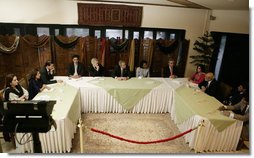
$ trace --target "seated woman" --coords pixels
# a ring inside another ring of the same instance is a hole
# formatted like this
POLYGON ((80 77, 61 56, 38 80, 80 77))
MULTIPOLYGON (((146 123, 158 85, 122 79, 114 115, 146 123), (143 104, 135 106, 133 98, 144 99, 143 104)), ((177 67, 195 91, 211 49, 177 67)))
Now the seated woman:
POLYGON ((43 83, 40 77, 41 75, 39 70, 38 69, 34 69, 34 71, 33 69, 30 75, 28 90, 29 94, 29 100, 33 99, 37 94, 45 89, 45 88, 50 89, 49 87, 48 87, 44 84, 43 83))
POLYGON ((204 66, 202 64, 198 64, 200 65, 197 65, 196 72, 189 78, 189 82, 190 81, 194 83, 198 84, 204 81, 206 73, 205 75, 204 70, 204 66))
MULTIPOLYGON (((13 74, 9 74, 6 76, 5 83, 5 88, 3 96, 4 101, 22 100, 23 101, 28 99, 29 95, 27 90, 18 84, 18 82, 17 77, 13 74)), ((11 137, 10 133, 6 132, 3 132, 4 140, 9 142, 11 141, 11 137)), ((0 115, 1 119, 3 117, 1 113, 0 115)))
POLYGON ((28 91, 24 88, 18 84, 18 82, 17 77, 13 74, 8 74, 6 77, 5 83, 4 100, 4 101, 21 100, 28 100, 29 96, 28 91))
POLYGON ((142 60, 140 64, 140 68, 139 66, 136 70, 136 77, 150 77, 150 74, 149 69, 147 63, 147 61, 143 60, 142 60))

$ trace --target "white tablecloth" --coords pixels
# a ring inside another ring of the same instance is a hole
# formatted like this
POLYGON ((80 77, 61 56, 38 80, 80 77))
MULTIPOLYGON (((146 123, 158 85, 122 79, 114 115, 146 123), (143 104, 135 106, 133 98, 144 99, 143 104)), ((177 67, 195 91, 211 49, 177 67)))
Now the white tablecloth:
MULTIPOLYGON (((189 143, 189 147, 193 149, 198 152, 202 152, 206 151, 209 152, 213 152, 218 151, 216 152, 225 151, 235 151, 239 140, 242 128, 243 122, 241 121, 237 121, 227 128, 221 132, 218 132, 218 131, 211 123, 207 118, 197 115, 195 115, 187 120, 180 124, 176 123, 176 116, 174 107, 175 105, 173 101, 173 103, 171 113, 171 117, 174 121, 178 127, 181 133, 197 126, 204 120, 204 127, 199 128, 184 136, 185 141, 189 143)), ((186 78, 179 78, 181 79, 177 79, 172 82, 172 80, 167 80, 168 85, 172 87, 174 89, 176 89, 183 85, 190 85, 194 87, 192 88, 197 88, 197 85, 190 84, 188 83, 186 78)), ((199 92, 202 93, 204 92, 199 92)))
MULTIPOLYGON (((78 94, 71 97, 65 97, 67 103, 66 104, 70 109, 74 106, 79 110, 86 113, 92 112, 97 113, 101 112, 106 113, 171 113, 171 117, 175 122, 174 99, 174 93, 177 88, 187 83, 187 79, 183 78, 174 79, 174 80, 166 78, 151 78, 160 82, 162 84, 152 90, 134 106, 132 110, 124 110, 121 105, 102 88, 89 83, 87 82, 96 78, 90 77, 83 77, 79 79, 70 79, 67 77, 59 77, 54 78, 63 80, 67 85, 71 85, 80 90, 80 99, 78 94), (77 101, 81 100, 81 109, 79 106, 72 103, 73 99, 77 101)), ((242 127, 242 121, 237 121, 233 124, 221 132, 218 132, 212 124, 204 117, 196 115, 177 125, 181 133, 182 132, 195 127, 204 119, 204 127, 198 129, 184 136, 185 141, 188 142, 190 147, 199 152, 208 151, 230 151, 235 150, 239 139, 242 127)), ((73 123, 73 117, 71 120, 68 114, 71 110, 65 109, 64 113, 58 116, 59 119, 56 119, 57 127, 57 131, 39 134, 42 145, 43 152, 56 153, 69 152, 72 146, 71 141, 76 130, 76 122, 78 117, 81 117, 79 112, 76 119, 73 123)), ((32 143, 22 146, 22 151, 32 152, 33 148, 32 143)), ((55 100, 62 100, 58 96, 55 100)), ((58 90, 57 92, 61 94, 63 92, 58 90)), ((59 109, 58 114, 62 113, 59 109)), ((57 107, 63 106, 59 104, 57 107)))
MULTIPOLYGON (((69 80, 68 78, 64 77, 58 77, 58 79, 63 79, 66 83, 76 87, 80 87, 82 112, 87 113, 101 113, 99 112, 106 113, 165 113, 170 112, 173 96, 173 89, 169 86, 164 78, 150 78, 161 82, 161 84, 153 89, 143 98, 136 104, 132 110, 126 110, 104 89, 88 82, 96 78, 90 77, 84 77, 80 79, 73 79, 69 80)), ((115 81, 118 82, 125 82, 123 81, 115 81)))
MULTIPOLYGON (((55 100, 58 102, 54 106, 52 113, 52 116, 55 121, 57 125, 57 129, 50 131, 46 133, 39 133, 39 136, 43 153, 63 153, 71 151, 72 144, 72 140, 74 137, 74 133, 76 132, 78 119, 81 117, 80 98, 80 94, 79 89, 76 88, 67 84, 54 84, 50 86, 52 90, 42 92, 38 94, 35 98, 35 100, 55 100)), ((33 152, 33 140, 24 145, 20 145, 16 142, 19 152, 33 152)), ((23 133, 18 133, 17 135, 18 141, 23 135, 23 133)), ((30 134, 28 134, 24 137, 23 142, 27 140, 30 134)))

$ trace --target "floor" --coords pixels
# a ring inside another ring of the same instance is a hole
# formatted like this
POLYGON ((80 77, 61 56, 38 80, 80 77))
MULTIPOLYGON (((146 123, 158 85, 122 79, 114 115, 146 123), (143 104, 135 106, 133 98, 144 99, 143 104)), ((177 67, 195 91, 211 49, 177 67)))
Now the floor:
MULTIPOLYGON (((105 154, 106 153, 162 153, 174 153, 197 154, 189 148, 182 138, 177 139, 173 141, 168 142, 149 145, 139 145, 125 142, 100 134, 91 131, 91 128, 96 128, 116 135, 135 140, 146 141, 157 140, 162 138, 166 138, 180 133, 177 128, 172 122, 168 121, 170 114, 86 114, 82 116, 85 124, 84 129, 84 154, 95 153, 105 154)), ((2 137, 2 132, 0 138, 3 153, 19 153, 18 149, 15 148, 12 142, 5 142, 2 137)), ((71 153, 80 153, 79 129, 78 129, 73 141, 73 147, 71 153)), ((250 154, 249 146, 249 142, 245 142, 245 146, 241 150, 233 152, 219 152, 225 154, 250 154)), ((208 154, 215 154, 213 153, 205 153, 208 154)))

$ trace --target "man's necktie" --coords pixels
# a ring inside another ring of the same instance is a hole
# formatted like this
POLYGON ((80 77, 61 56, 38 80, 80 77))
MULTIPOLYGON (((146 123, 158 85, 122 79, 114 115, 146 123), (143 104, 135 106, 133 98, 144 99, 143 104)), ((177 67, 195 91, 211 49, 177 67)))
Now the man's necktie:
POLYGON ((123 77, 123 69, 121 69, 121 77, 123 77))

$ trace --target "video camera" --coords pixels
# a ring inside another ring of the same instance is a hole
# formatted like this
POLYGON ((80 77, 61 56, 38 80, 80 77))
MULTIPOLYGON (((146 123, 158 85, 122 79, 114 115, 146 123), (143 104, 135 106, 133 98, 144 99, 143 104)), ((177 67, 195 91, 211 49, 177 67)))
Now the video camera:
POLYGON ((54 105, 57 101, 39 101, 35 100, 37 101, 16 101, 0 102, 0 111, 3 116, 2 120, 3 126, 3 132, 14 132, 18 133, 35 132, 41 132, 39 133, 47 132, 50 130, 52 125, 56 125, 51 115, 54 105))

